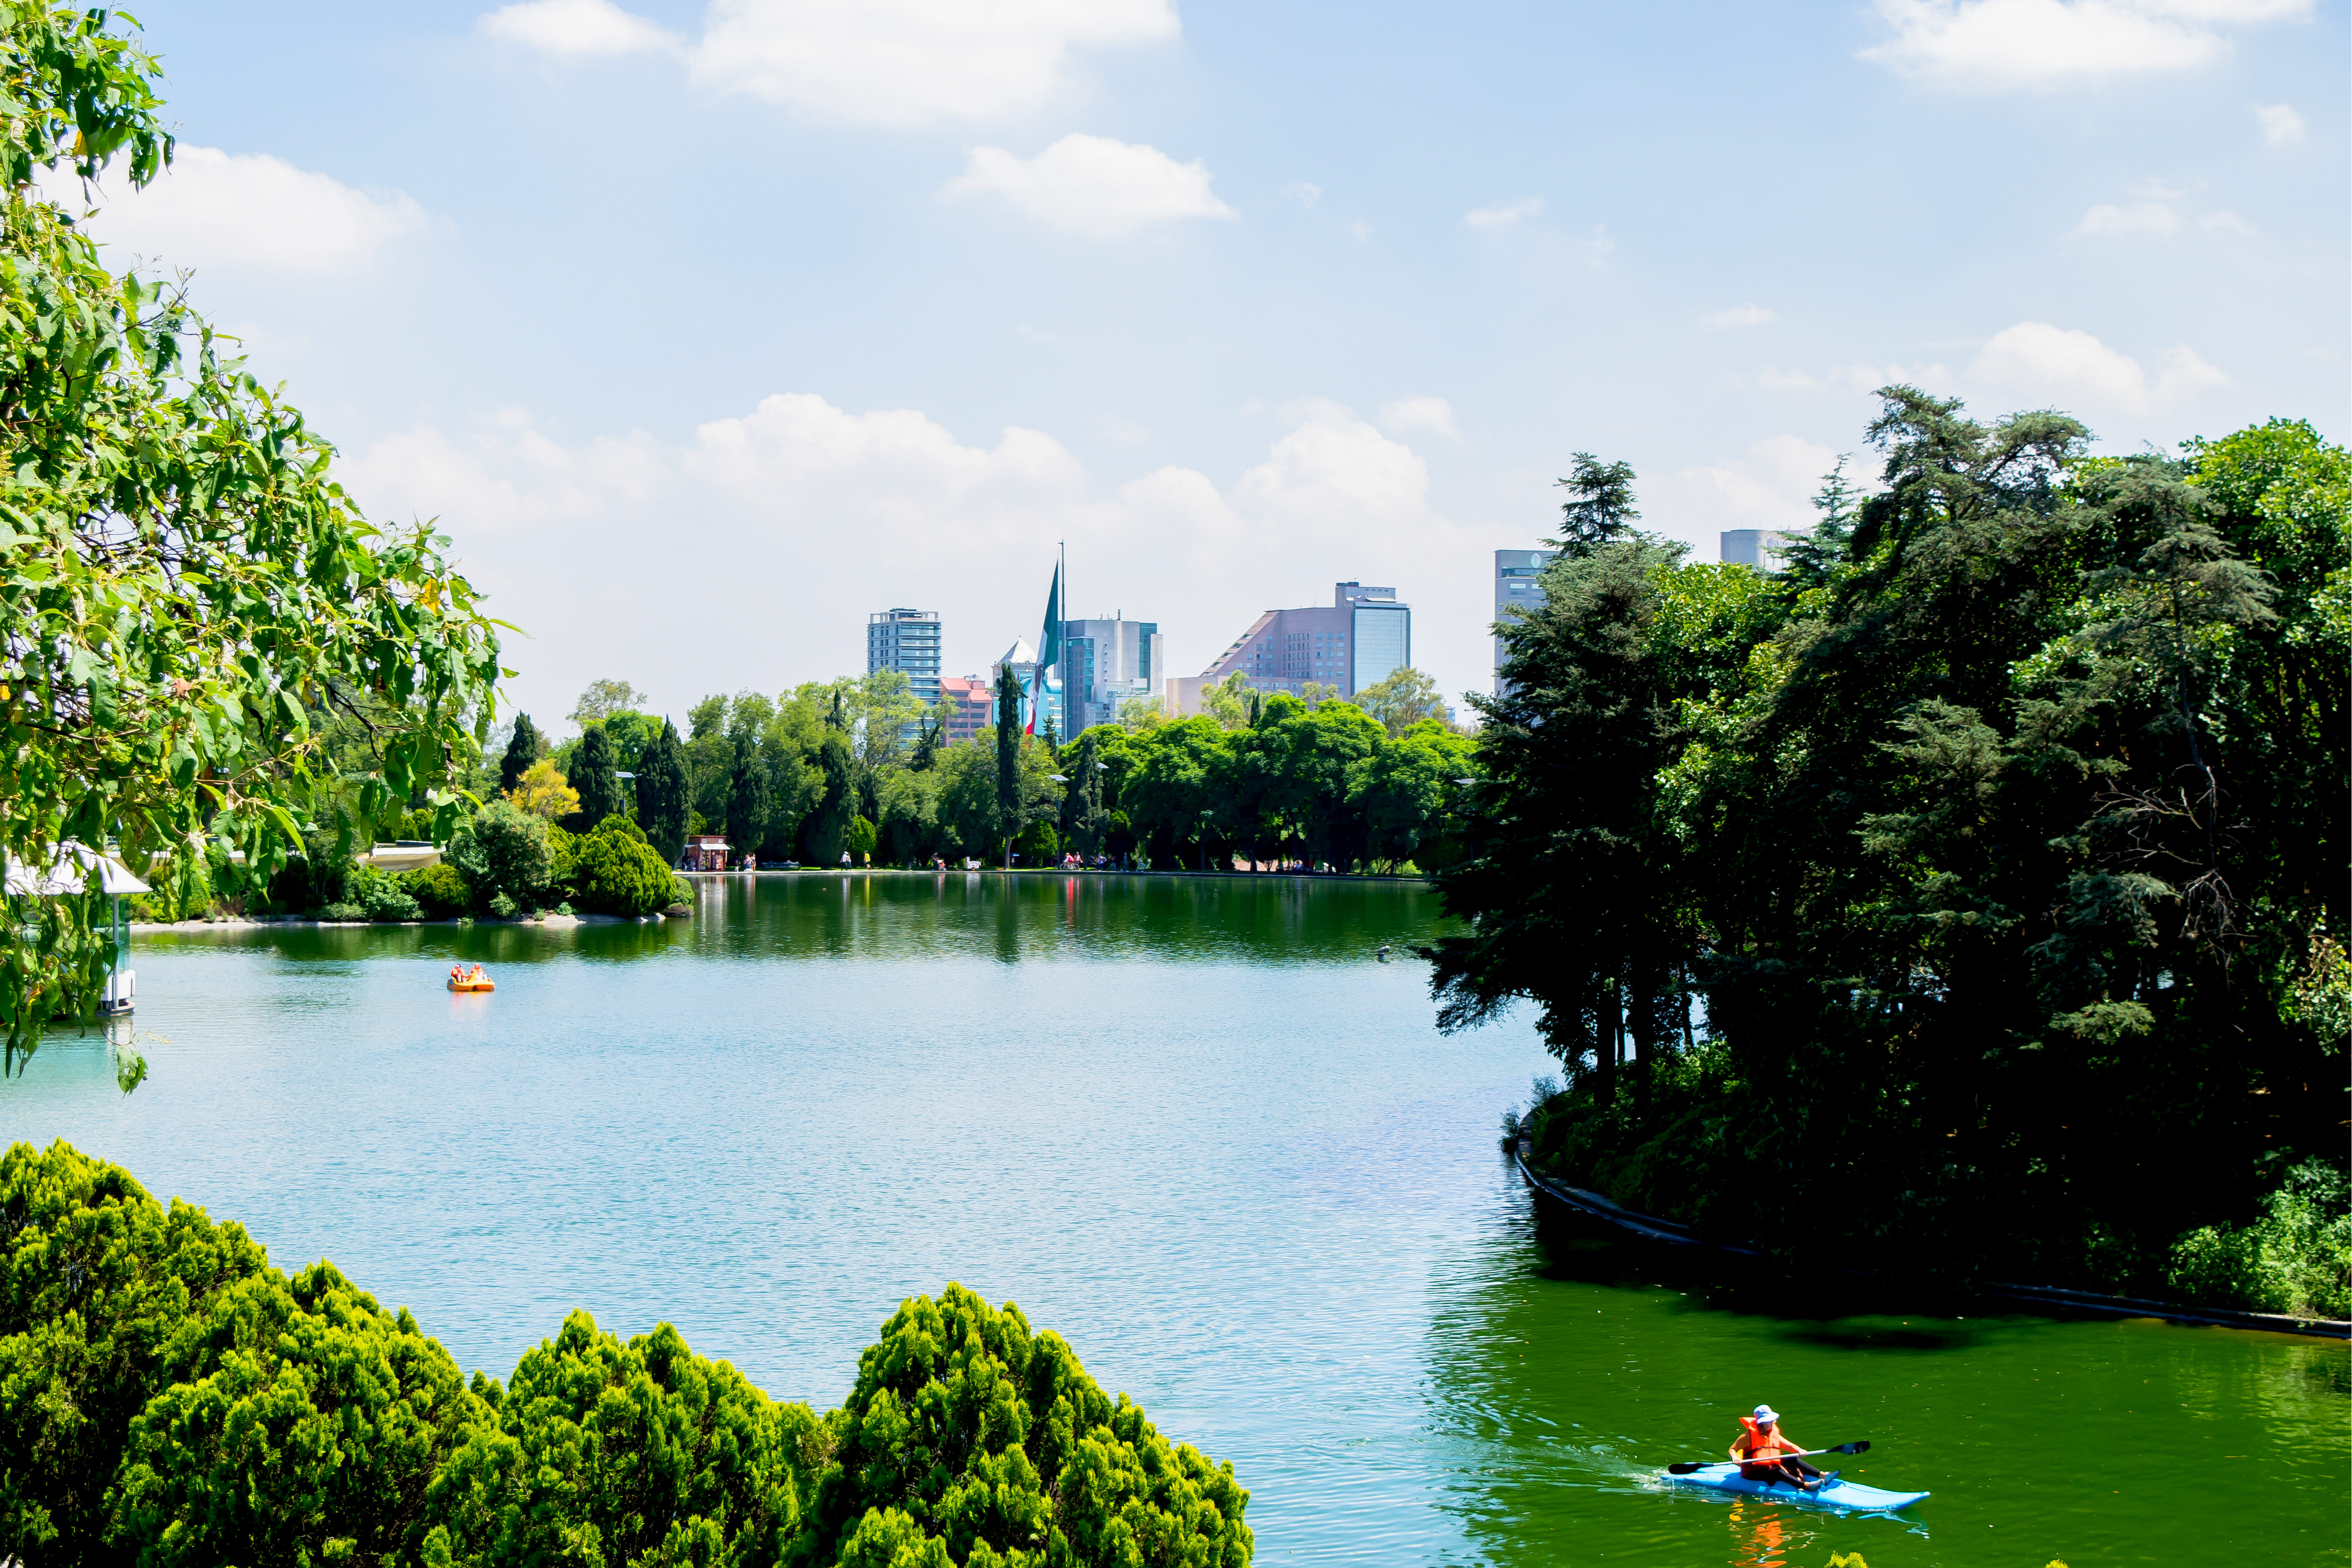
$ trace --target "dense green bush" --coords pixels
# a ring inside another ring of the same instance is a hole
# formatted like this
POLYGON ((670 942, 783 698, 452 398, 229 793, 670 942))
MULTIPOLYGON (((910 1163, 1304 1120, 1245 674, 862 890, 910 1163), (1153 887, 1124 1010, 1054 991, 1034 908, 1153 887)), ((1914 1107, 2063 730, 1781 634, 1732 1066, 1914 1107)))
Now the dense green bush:
POLYGON ((466 913, 472 906, 472 890, 460 871, 445 861, 411 873, 407 879, 409 891, 428 916, 435 919, 450 919, 466 913))
POLYGON ((658 854, 627 819, 616 816, 580 841, 573 879, 573 894, 583 907, 600 913, 633 917, 656 913, 676 900, 676 879, 658 854))
POLYGON ((820 1419, 803 1405, 775 1405, 729 1365, 696 1356, 669 1324, 623 1343, 580 1312, 522 1360, 507 1388, 477 1373, 470 1383, 406 1311, 390 1314, 324 1261, 289 1279, 243 1232, 178 1202, 160 1205, 124 1172, 58 1143, 45 1152, 19 1142, 0 1163, 0 1553, 28 1568, 230 1563, 478 1565, 562 1563, 992 1568, 1160 1563, 1246 1568, 1254 1544, 1233 1470, 1165 1441, 1124 1394, 1114 1403, 1055 1334, 1034 1336, 1016 1307, 993 1308, 961 1286, 903 1304, 863 1357, 848 1403, 820 1419))
POLYGON ((553 884, 557 866, 546 821, 501 799, 489 803, 454 835, 444 858, 457 868, 477 898, 498 913, 497 900, 502 897, 517 909, 536 907, 553 884))
POLYGON ((922 1565, 1193 1563, 1234 1568, 1250 1562, 1255 1541, 1243 1518, 1248 1497, 1227 1465, 1213 1465, 1190 1446, 1172 1448, 1123 1394, 1113 1404, 1055 1333, 1034 1336, 1017 1307, 992 1308, 975 1293, 951 1283, 937 1301, 922 1296, 904 1303, 860 1360, 858 1377, 844 1407, 824 1416, 818 1447, 827 1452, 790 1561, 805 1565, 841 1563, 922 1565))
POLYGON ((167 1210, 122 1169, 83 1156, 60 1141, 45 1152, 19 1142, 0 1158, 0 1552, 26 1564, 72 1568, 122 1560, 109 1545, 113 1494, 132 1425, 154 1394, 171 1341, 220 1294, 268 1270, 266 1253, 235 1223, 215 1225, 203 1212, 174 1199, 167 1210))
POLYGON ((2170 1279, 2177 1292, 2191 1301, 2257 1310, 2336 1318, 2352 1317, 2352 1186, 2343 1172, 2315 1158, 2298 1165, 2265 1201, 2263 1215, 2252 1225, 2234 1227, 2205 1226, 2185 1235, 2173 1249, 2170 1279))
POLYGON ((429 1564, 484 1565, 564 1561, 593 1540, 600 1563, 774 1563, 800 1522, 793 1458, 817 1425, 805 1405, 775 1405, 730 1365, 697 1357, 669 1323, 624 1343, 575 1310, 556 1337, 525 1354, 491 1419, 479 1424, 433 1483, 423 1560, 429 1564))
POLYGON ((367 864, 355 868, 345 880, 344 903, 360 907, 367 920, 382 921, 413 921, 423 918, 423 910, 411 892, 405 878, 367 864))

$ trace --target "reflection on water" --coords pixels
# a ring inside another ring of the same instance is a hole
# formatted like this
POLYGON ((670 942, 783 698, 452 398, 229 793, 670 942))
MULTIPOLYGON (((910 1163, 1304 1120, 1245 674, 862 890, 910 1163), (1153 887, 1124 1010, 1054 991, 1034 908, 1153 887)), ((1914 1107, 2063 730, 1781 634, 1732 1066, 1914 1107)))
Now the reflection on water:
POLYGON ((1822 1568, 1833 1554, 1860 1553, 1873 1568, 1937 1564, 2271 1563, 2342 1564, 2350 1546, 2345 1344, 2140 1321, 2063 1323, 2031 1318, 1778 1317, 1759 1310, 1756 1289, 1714 1297, 1699 1284, 1642 1284, 1644 1261, 1608 1246, 1538 1232, 1524 1199, 1441 1286, 1431 1321, 1432 1426, 1449 1449, 1449 1504, 1487 1560, 1509 1564, 1597 1560, 1822 1568), (1762 1401, 1782 1411, 1790 1436, 1814 1448, 1868 1437, 1870 1453, 1820 1460, 1868 1485, 1935 1494, 1899 1516, 1848 1516, 1787 1500, 1671 1488, 1656 1479, 1669 1462, 1723 1458, 1742 1414, 1762 1401))
POLYGON ((1494 1149, 1496 1115, 1546 1063, 1523 1024, 1438 1038, 1419 964, 1375 961, 1434 933, 1425 889, 1276 879, 1000 878, 960 874, 718 879, 698 889, 697 920, 641 924, 207 932, 138 942, 148 1083, 128 1100, 116 1092, 103 1036, 60 1033, 0 1095, 0 1137, 69 1140, 251 1229, 282 1266, 329 1255, 388 1302, 409 1305, 464 1364, 501 1373, 577 1305, 625 1333, 666 1319, 779 1396, 835 1401, 879 1323, 901 1297, 955 1278, 1063 1332, 1108 1388, 1134 1393, 1166 1431, 1237 1465, 1264 1563, 1765 1564, 1813 1568, 1858 1551, 1871 1564, 2342 1563, 2347 1554, 2346 1347, 2161 1325, 1926 1319, 1776 1289, 1717 1295, 1608 1247, 1537 1232, 1527 1194, 1494 1149), (1936 1495, 1900 1519, 1864 1518, 1664 1486, 1664 1465, 1718 1457, 1759 1399, 1815 1447, 1868 1436, 1853 1479, 1936 1495), (461 996, 441 984, 453 958, 489 965, 499 991, 461 996))

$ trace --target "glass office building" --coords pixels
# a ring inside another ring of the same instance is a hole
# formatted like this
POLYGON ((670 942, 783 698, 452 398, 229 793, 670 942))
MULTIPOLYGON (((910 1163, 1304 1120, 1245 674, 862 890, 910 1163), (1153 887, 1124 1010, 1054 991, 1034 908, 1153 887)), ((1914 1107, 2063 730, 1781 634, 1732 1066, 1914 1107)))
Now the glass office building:
POLYGON ((941 626, 939 613, 903 608, 895 608, 869 616, 868 628, 867 673, 894 669, 908 676, 911 695, 928 710, 941 698, 941 626))

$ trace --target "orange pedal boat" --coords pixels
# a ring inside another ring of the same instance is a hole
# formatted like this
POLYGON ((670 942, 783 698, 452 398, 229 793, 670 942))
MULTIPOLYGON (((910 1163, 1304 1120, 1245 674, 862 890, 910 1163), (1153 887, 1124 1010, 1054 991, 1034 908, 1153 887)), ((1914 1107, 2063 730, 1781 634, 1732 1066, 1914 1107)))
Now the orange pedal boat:
POLYGON ((453 973, 446 982, 449 991, 463 993, 487 993, 495 991, 495 983, 478 966, 470 975, 461 976, 453 973))

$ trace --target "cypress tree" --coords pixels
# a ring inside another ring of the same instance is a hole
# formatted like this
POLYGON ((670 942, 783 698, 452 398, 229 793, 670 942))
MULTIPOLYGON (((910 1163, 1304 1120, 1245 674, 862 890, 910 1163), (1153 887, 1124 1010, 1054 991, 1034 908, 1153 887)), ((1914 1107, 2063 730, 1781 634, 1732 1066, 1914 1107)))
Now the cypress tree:
POLYGON ((755 858, 765 837, 771 803, 768 767, 755 739, 747 733, 737 738, 730 792, 727 827, 730 847, 755 858))
POLYGON ((688 822, 689 787, 681 742, 674 725, 666 719, 658 735, 643 750, 636 773, 637 819, 646 837, 667 863, 675 865, 682 852, 688 822))
POLYGON ((1024 826, 1019 773, 1021 739, 1021 688, 1010 667, 1001 667, 996 689, 997 796, 1004 868, 1011 869, 1012 843, 1024 826))
POLYGON ((1073 776, 1068 791, 1069 808, 1065 812, 1076 847, 1081 855, 1089 858, 1098 851, 1110 819, 1102 804, 1102 772, 1097 738, 1089 731, 1079 738, 1072 765, 1073 776))
POLYGON ((569 781, 580 797, 580 814, 591 829, 602 823, 607 816, 626 810, 616 773, 614 747, 602 724, 592 724, 585 732, 569 781))
POLYGON ((510 740, 500 763, 500 790, 502 794, 517 788, 523 775, 540 755, 541 738, 527 713, 518 713, 510 740))

